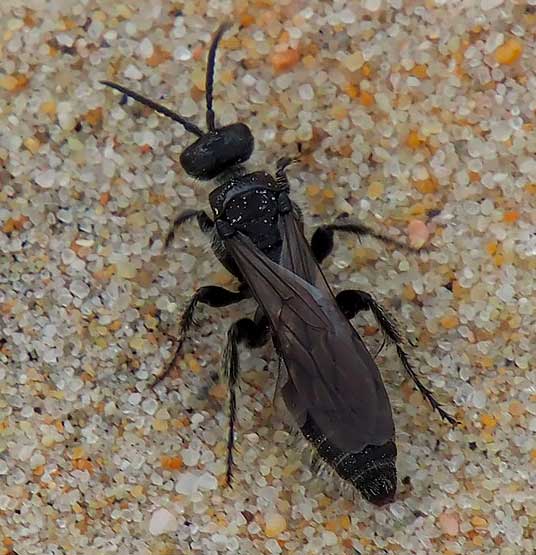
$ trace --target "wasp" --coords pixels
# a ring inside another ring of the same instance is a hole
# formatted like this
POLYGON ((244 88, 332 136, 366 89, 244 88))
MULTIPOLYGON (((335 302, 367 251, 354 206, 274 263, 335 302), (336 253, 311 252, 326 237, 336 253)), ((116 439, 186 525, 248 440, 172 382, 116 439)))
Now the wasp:
POLYGON ((309 245, 304 236, 301 211, 289 198, 290 186, 286 171, 295 159, 283 157, 277 161, 274 175, 266 171, 248 171, 245 166, 254 149, 254 138, 248 126, 240 122, 218 127, 213 107, 214 72, 217 46, 229 25, 224 23, 216 31, 208 52, 206 79, 206 131, 179 114, 121 85, 108 81, 101 82, 180 124, 198 138, 180 154, 180 163, 188 175, 201 181, 215 180, 216 186, 209 195, 212 218, 203 210, 186 210, 176 217, 164 241, 165 248, 170 246, 181 224, 195 219, 201 230, 210 236, 212 249, 219 261, 239 280, 240 286, 234 291, 212 285, 200 287, 189 301, 180 319, 180 328, 170 363, 155 381, 160 381, 177 361, 194 320, 195 311, 199 303, 214 307, 228 306, 253 297, 259 305, 253 318, 241 318, 230 326, 223 358, 223 372, 229 388, 229 424, 227 440, 227 483, 232 479, 236 416, 236 390, 240 374, 238 348, 240 344, 257 349, 271 339, 284 365, 278 381, 284 402, 295 423, 318 456, 373 503, 382 505, 392 500, 396 491, 396 455, 395 432, 390 403, 377 365, 350 320, 362 310, 371 311, 387 338, 394 343, 402 365, 431 406, 450 422, 455 422, 418 378, 403 348, 403 339, 392 320, 369 293, 346 289, 335 296, 320 269, 320 264, 333 251, 335 231, 374 237, 386 243, 404 245, 359 223, 340 220, 316 228, 309 245))

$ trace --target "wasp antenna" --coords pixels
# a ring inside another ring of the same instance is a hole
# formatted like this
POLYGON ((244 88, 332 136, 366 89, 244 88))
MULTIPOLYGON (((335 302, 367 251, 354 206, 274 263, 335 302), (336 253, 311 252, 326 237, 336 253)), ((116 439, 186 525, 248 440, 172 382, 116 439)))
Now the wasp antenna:
POLYGON ((217 47, 225 31, 230 28, 231 23, 227 21, 220 25, 215 34, 210 47, 207 61, 206 84, 206 104, 207 108, 206 117, 207 127, 209 132, 215 130, 215 115, 213 109, 213 88, 214 80, 215 58, 217 47))
POLYGON ((189 132, 199 137, 203 136, 204 132, 194 124, 178 114, 161 105, 121 85, 108 81, 100 81, 100 83, 110 87, 118 91, 148 107, 180 124, 189 132))

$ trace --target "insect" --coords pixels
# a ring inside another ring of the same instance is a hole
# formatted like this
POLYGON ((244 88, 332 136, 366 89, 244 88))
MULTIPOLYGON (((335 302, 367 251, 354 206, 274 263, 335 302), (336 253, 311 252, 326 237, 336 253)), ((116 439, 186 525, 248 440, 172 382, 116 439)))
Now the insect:
POLYGON ((253 319, 243 318, 231 324, 224 353, 223 374, 229 387, 229 425, 227 445, 227 482, 231 484, 236 414, 236 389, 239 376, 238 345, 243 343, 250 348, 260 347, 271 338, 286 365, 287 379, 282 388, 284 400, 302 432, 320 456, 344 478, 351 481, 371 501, 381 504, 392 499, 396 486, 394 428, 388 399, 376 365, 349 320, 361 310, 371 310, 384 333, 395 345, 402 364, 421 392, 442 417, 453 421, 418 378, 402 348, 402 338, 381 307, 365 292, 350 290, 333 295, 318 265, 332 252, 334 231, 371 236, 390 244, 403 245, 358 223, 341 221, 321 226, 313 234, 310 247, 301 230, 301 213, 288 197, 290 187, 286 171, 293 160, 287 157, 277 160, 275 175, 262 171, 248 172, 244 165, 253 152, 254 138, 248 126, 240 122, 217 128, 213 105, 214 66, 217 46, 228 26, 224 24, 216 31, 208 52, 206 80, 206 132, 179 114, 121 85, 107 81, 102 83, 174 120, 198 138, 181 153, 180 161, 187 174, 199 180, 216 180, 218 186, 208 195, 213 218, 203 210, 186 210, 177 216, 164 242, 168 248, 182 223, 195 219, 202 231, 211 236, 213 253, 240 282, 239 290, 233 291, 217 286, 203 286, 195 292, 181 316, 179 333, 170 364, 157 380, 161 380, 177 361, 192 324, 198 303, 222 308, 253 296, 259 305, 253 319), (301 353, 313 346, 320 348, 317 361, 301 358, 301 353), (374 402, 361 396, 362 390, 375 395, 374 402), (313 378, 325 388, 317 391, 312 382, 313 378), (273 281, 266 283, 265 275, 273 276, 273 281))

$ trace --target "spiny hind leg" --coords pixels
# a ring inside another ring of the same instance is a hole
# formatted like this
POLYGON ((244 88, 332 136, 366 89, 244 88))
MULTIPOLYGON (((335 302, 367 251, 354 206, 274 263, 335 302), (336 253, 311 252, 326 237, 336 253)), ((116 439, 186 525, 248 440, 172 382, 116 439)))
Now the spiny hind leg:
POLYGON ((181 316, 178 336, 174 341, 174 354, 165 368, 153 381, 152 387, 159 383, 174 367, 179 359, 182 347, 187 337, 191 326, 195 323, 194 318, 195 311, 199 303, 218 308, 228 306, 237 303, 249 296, 245 287, 236 292, 230 291, 218 286, 205 286, 198 289, 191 298, 181 316))
POLYGON ((228 332, 228 338, 223 357, 223 376, 227 382, 229 391, 229 422, 227 442, 227 460, 226 483, 230 486, 232 481, 233 463, 233 454, 235 438, 236 409, 236 389, 238 378, 240 371, 238 346, 243 343, 249 348, 258 348, 265 344, 269 338, 269 332, 268 321, 263 315, 259 319, 255 320, 247 318, 240 319, 232 324, 228 332))
POLYGON ((440 404, 434 397, 432 393, 420 380, 411 364, 407 355, 402 347, 403 341, 403 337, 392 318, 388 315, 383 307, 378 303, 374 299, 369 293, 358 290, 344 290, 337 295, 336 298, 339 307, 345 316, 350 320, 356 316, 358 312, 365 310, 369 310, 374 316, 378 324, 387 338, 395 345, 398 356, 405 370, 413 381, 423 396, 440 415, 444 419, 453 424, 458 423, 453 417, 443 410, 440 404))

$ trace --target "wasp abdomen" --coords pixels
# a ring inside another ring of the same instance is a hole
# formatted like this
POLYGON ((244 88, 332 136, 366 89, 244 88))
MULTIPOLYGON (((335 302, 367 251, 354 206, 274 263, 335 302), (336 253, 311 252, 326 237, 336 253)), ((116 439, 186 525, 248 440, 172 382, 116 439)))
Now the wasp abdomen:
POLYGON ((369 445, 359 452, 347 452, 334 445, 323 433, 312 418, 308 416, 301 430, 304 436, 311 444, 320 458, 325 462, 344 480, 350 483, 363 494, 366 499, 377 505, 382 505, 393 500, 396 489, 396 446, 393 439, 380 446, 369 445))

